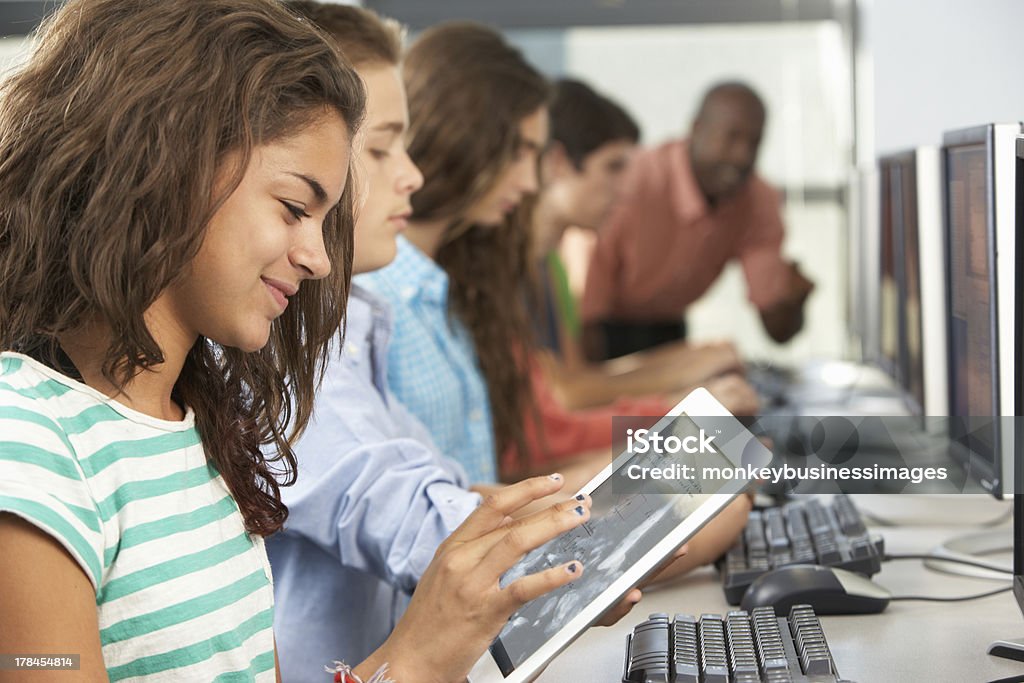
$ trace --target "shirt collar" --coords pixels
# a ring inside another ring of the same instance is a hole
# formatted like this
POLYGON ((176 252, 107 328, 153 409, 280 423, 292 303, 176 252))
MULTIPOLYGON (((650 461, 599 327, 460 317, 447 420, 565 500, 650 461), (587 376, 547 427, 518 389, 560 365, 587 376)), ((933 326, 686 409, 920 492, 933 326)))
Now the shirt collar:
POLYGON ((400 296, 407 301, 417 298, 421 298, 429 302, 445 305, 447 297, 449 280, 447 273, 430 258, 403 236, 399 235, 397 242, 397 251, 396 258, 388 267, 395 277, 400 296))
POLYGON ((386 301, 378 297, 354 282, 350 291, 346 314, 346 326, 345 355, 360 365, 369 360, 370 379, 387 402, 386 362, 388 345, 392 330, 391 313, 386 301))
POLYGON ((390 311, 385 301, 353 281, 350 289, 349 298, 346 309, 346 335, 351 334, 361 337, 370 332, 373 328, 382 325, 390 329, 390 311))

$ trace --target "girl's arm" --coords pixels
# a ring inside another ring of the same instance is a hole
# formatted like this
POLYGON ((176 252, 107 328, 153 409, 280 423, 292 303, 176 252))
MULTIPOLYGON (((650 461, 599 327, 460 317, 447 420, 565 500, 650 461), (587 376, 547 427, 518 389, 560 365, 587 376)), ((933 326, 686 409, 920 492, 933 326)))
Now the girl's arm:
POLYGON ((573 410, 606 405, 622 396, 645 396, 675 392, 685 387, 705 384, 710 378, 730 372, 742 371, 743 364, 734 346, 727 342, 692 344, 678 342, 601 363, 574 366, 564 358, 560 359, 550 354, 538 354, 543 370, 555 394, 566 407, 573 410))
POLYGON ((355 670, 365 680, 384 664, 388 665, 390 677, 402 683, 438 683, 463 679, 500 631, 511 614, 526 602, 578 578, 584 572, 581 563, 573 562, 524 577, 503 588, 499 584, 500 576, 530 550, 589 519, 590 498, 572 499, 520 520, 511 520, 515 512, 532 501, 552 494, 561 489, 564 479, 536 477, 502 489, 487 496, 481 506, 441 545, 416 590, 408 609, 387 641, 355 670))
POLYGON ((56 540, 20 518, 8 513, 0 513, 0 604, 0 653, 8 655, 80 655, 80 669, 69 671, 0 669, 0 683, 11 683, 24 681, 105 682, 108 678, 103 659, 97 618, 96 595, 90 581, 80 566, 56 540))

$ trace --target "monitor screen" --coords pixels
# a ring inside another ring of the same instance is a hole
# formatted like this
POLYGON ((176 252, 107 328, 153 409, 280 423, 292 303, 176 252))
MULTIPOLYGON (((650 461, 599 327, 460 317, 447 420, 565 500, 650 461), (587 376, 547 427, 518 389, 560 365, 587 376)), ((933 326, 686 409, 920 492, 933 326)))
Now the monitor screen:
POLYGON ((948 324, 950 438, 956 451, 969 458, 969 468, 980 467, 983 471, 971 471, 972 476, 980 479, 998 477, 997 422, 992 416, 998 415, 997 376, 994 221, 993 216, 994 194, 989 163, 990 147, 983 142, 945 147, 948 290, 949 313, 948 324))

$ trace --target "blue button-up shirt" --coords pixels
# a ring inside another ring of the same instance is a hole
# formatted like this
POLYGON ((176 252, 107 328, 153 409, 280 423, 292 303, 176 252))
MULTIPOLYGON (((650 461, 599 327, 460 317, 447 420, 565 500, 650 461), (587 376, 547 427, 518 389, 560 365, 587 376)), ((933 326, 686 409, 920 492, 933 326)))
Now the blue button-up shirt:
POLYGON ((492 483, 496 481, 496 451, 489 398, 469 331, 447 310, 448 277, 445 271, 416 247, 400 236, 395 260, 383 269, 356 277, 356 281, 386 300, 394 313, 394 333, 389 353, 388 384, 400 401, 424 423, 442 452, 458 461, 466 470, 472 483, 492 483))
POLYGON ((326 681, 323 666, 341 658, 354 666, 383 643, 407 605, 411 593, 441 542, 479 505, 479 496, 466 490, 466 475, 454 460, 440 456, 426 429, 386 390, 385 376, 389 326, 386 306, 355 286, 348 304, 346 338, 340 356, 334 348, 311 422, 295 448, 299 472, 295 486, 282 488, 282 498, 291 510, 284 531, 269 538, 266 544, 275 580, 275 631, 283 681, 326 681))

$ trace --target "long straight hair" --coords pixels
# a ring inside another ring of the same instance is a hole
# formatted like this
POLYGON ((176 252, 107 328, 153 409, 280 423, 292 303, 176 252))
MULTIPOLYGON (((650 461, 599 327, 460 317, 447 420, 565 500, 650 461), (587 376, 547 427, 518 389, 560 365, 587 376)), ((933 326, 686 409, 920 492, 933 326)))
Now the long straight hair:
POLYGON ((471 332, 480 367, 487 383, 499 453, 513 445, 522 460, 527 454, 523 427, 531 391, 526 358, 532 343, 532 332, 521 296, 529 271, 529 219, 533 209, 528 199, 498 227, 473 225, 465 220, 465 213, 493 187, 521 147, 519 127, 522 120, 549 102, 550 88, 545 78, 526 62, 521 53, 494 31, 482 25, 456 21, 425 31, 409 50, 404 63, 404 76, 408 93, 411 120, 409 155, 425 176, 424 187, 412 196, 413 220, 445 220, 449 223, 435 260, 450 275, 449 309, 471 332))
MULTIPOLYGON (((71 0, 40 27, 37 49, 28 64, 0 86, 0 349, 43 348, 51 360, 57 357, 59 337, 96 322, 111 332, 102 367, 105 378, 122 389, 135 375, 163 362, 162 352, 146 326, 144 313, 163 291, 189 270, 213 214, 240 182, 255 147, 292 135, 332 111, 340 115, 353 137, 364 113, 362 82, 319 31, 272 0, 71 0), (224 191, 214 196, 215 180, 229 156, 240 152, 241 161, 224 191)), ((227 483, 251 532, 266 535, 280 528, 287 515, 278 487, 293 481, 296 460, 289 445, 307 423, 330 341, 342 324, 352 261, 352 182, 324 224, 324 242, 333 267, 329 278, 306 283, 271 329, 269 343, 260 351, 247 354, 200 337, 189 353, 173 393, 192 409, 206 452, 227 483), (259 446, 270 445, 279 454, 266 459, 259 446)))

